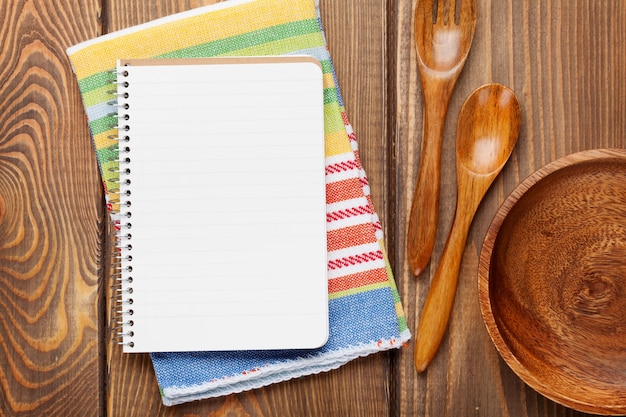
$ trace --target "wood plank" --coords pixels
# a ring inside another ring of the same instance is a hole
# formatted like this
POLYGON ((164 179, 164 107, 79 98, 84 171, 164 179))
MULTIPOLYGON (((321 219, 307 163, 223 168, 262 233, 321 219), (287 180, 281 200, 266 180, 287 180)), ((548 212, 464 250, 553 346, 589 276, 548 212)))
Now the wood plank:
MULTIPOLYGON (((227 397, 191 403, 169 408, 162 407, 148 355, 123 355, 118 347, 111 345, 108 374, 108 415, 137 416, 141 415, 170 416, 248 415, 252 416, 273 415, 343 416, 348 415, 389 415, 389 354, 379 354, 357 360, 335 371, 272 385, 266 388, 227 397)), ((347 109, 364 151, 361 156, 370 177, 375 204, 381 208, 385 207, 383 181, 387 167, 384 150, 386 143, 385 83, 386 75, 385 0, 331 2, 322 0, 321 4, 322 16, 347 109), (358 71, 366 65, 369 71, 358 71)), ((161 1, 148 4, 142 1, 110 0, 106 8, 107 31, 113 31, 213 1, 161 1)))
POLYGON ((488 193, 476 216, 466 247, 457 295, 449 330, 437 356, 426 373, 417 375, 413 369, 412 355, 402 355, 397 364, 400 374, 400 395, 398 415, 565 416, 584 415, 558 405, 536 393, 515 376, 498 356, 484 328, 478 307, 476 281, 479 251, 488 225, 499 205, 516 184, 536 169, 548 162, 572 152, 594 148, 626 146, 625 63, 626 3, 590 0, 538 2, 510 0, 503 2, 489 0, 479 1, 479 17, 473 47, 452 99, 445 128, 440 224, 438 237, 430 268, 418 281, 409 275, 404 244, 408 214, 419 161, 423 107, 416 66, 412 22, 413 0, 397 0, 397 133, 390 158, 397 161, 394 176, 395 186, 387 198, 398 198, 398 209, 394 224, 397 248, 392 262, 398 275, 411 327, 415 328, 453 216, 455 200, 454 145, 457 116, 463 101, 473 89, 486 82, 500 82, 513 88, 519 96, 523 109, 523 126, 519 142, 512 158, 488 193))
POLYGON ((65 53, 67 47, 98 34, 98 2, 62 0, 51 2, 33 2, 17 0, 0 4, 0 186, 0 358, 0 414, 14 416, 97 416, 103 405, 99 337, 100 327, 99 264, 103 239, 103 217, 101 188, 94 155, 76 82, 65 53))

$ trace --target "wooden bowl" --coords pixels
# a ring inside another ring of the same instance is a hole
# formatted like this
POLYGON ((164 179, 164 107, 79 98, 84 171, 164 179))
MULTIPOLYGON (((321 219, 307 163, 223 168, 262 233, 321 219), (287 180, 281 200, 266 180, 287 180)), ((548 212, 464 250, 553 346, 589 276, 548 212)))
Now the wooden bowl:
POLYGON ((543 395, 568 407, 581 411, 607 415, 626 414, 626 150, 593 150, 570 155, 545 166, 523 181, 509 196, 498 211, 488 231, 481 251, 478 282, 480 307, 489 333, 502 358, 523 381, 543 395))

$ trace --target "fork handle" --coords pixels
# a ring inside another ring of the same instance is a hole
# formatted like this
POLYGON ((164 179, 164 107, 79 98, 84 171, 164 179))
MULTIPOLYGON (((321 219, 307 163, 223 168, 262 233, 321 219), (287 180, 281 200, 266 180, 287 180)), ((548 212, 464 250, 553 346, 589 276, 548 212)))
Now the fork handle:
POLYGON ((453 83, 447 83, 440 80, 432 80, 423 83, 424 107, 424 122, 419 171, 410 213, 407 235, 407 252, 409 265, 413 274, 417 277, 423 272, 429 262, 436 238, 439 213, 440 180, 442 144, 445 120, 452 90, 453 83))

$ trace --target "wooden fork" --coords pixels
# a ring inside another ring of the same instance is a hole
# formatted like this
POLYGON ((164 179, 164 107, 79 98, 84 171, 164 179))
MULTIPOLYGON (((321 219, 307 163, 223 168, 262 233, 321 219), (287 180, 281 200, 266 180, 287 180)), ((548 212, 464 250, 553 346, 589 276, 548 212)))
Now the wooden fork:
POLYGON ((414 22, 417 59, 424 101, 424 119, 419 172, 410 213, 407 237, 407 247, 410 269, 416 277, 422 273, 428 264, 436 238, 439 206, 441 155, 443 133, 447 111, 453 89, 466 61, 474 35, 477 17, 477 0, 418 0, 414 16, 414 22))

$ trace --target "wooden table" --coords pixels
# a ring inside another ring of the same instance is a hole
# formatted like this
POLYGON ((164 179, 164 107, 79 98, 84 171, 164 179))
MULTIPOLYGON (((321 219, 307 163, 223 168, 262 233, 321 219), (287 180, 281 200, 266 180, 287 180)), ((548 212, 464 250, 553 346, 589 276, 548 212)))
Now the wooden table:
MULTIPOLYGON (((473 89, 489 81, 509 85, 518 95, 523 107, 523 130, 511 159, 486 196, 473 223, 461 268, 460 284, 449 330, 439 353, 425 374, 414 373, 411 342, 405 349, 358 359, 337 370, 233 396, 166 408, 161 405, 148 355, 124 355, 109 343, 106 315, 108 259, 107 221, 95 159, 77 86, 64 50, 70 45, 108 32, 211 2, 206 0, 3 0, 0 6, 0 415, 13 416, 426 416, 581 416, 544 398, 522 383, 498 356, 482 323, 477 300, 476 277, 479 250, 490 219, 507 194, 532 171, 559 157, 585 149, 626 146, 626 2, 609 0, 557 0, 538 2, 530 0, 479 0, 479 16, 474 45, 451 101, 444 140, 440 227, 432 262, 437 263, 454 210, 455 196, 454 144, 456 120, 462 102, 473 89)), ((409 275, 405 255, 407 216, 418 167, 423 107, 414 53, 411 0, 321 0, 323 19, 348 112, 360 141, 361 156, 370 179, 374 201, 384 225, 390 258, 411 328, 415 328, 434 268, 430 267, 419 281, 409 275)))

